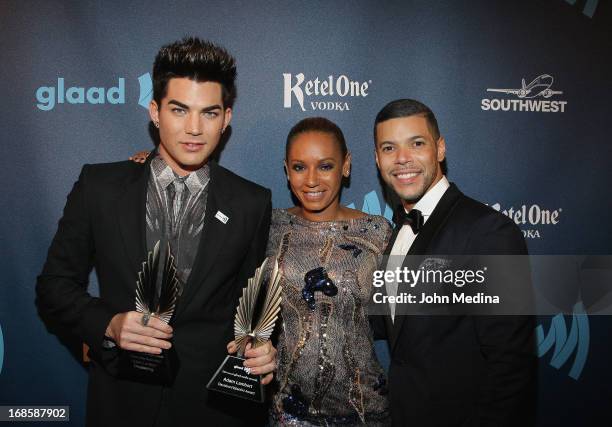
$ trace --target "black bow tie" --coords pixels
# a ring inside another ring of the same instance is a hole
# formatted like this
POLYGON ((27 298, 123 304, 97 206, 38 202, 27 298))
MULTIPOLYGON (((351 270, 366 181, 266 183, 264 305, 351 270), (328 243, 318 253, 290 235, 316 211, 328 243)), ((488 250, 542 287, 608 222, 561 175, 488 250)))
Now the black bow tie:
POLYGON ((395 212, 393 217, 393 221, 396 225, 401 226, 408 224, 410 225, 414 233, 417 234, 422 227, 424 222, 424 218, 420 210, 415 209, 411 209, 407 214, 401 205, 395 212))

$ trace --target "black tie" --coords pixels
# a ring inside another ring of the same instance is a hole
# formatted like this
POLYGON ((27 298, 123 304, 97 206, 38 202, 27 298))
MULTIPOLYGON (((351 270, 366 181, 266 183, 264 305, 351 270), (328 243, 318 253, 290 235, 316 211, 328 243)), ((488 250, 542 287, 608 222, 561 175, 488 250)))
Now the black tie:
POLYGON ((422 214, 420 210, 415 209, 411 209, 407 214, 404 209, 401 205, 395 212, 393 217, 393 221, 396 225, 401 226, 408 224, 410 225, 414 233, 414 234, 418 234, 423 225, 424 219, 422 214))

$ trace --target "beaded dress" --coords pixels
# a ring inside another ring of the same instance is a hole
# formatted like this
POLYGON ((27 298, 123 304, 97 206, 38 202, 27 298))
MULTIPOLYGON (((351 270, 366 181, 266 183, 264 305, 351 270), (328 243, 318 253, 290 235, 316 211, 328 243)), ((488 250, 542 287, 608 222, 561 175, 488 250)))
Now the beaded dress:
POLYGON ((317 425, 352 425, 385 426, 390 424, 387 396, 386 377, 375 356, 372 335, 365 308, 370 296, 373 270, 377 269, 391 232, 391 226, 383 217, 368 215, 355 219, 339 221, 312 222, 281 209, 273 211, 267 255, 277 257, 282 275, 283 297, 281 313, 282 318, 278 346, 277 390, 273 398, 270 421, 272 425, 306 426, 317 425))

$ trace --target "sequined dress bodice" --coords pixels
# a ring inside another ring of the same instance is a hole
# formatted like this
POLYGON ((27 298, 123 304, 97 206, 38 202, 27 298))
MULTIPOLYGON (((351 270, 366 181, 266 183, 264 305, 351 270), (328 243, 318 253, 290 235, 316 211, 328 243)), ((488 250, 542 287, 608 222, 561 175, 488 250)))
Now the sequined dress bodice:
POLYGON ((365 309, 371 291, 372 273, 377 267, 391 232, 390 224, 382 217, 367 215, 360 218, 343 221, 312 222, 282 210, 274 210, 272 217, 268 256, 277 256, 283 277, 282 326, 279 337, 278 350, 279 367, 277 372, 278 390, 273 399, 272 422, 279 425, 388 425, 388 404, 386 394, 386 377, 375 356, 372 335, 365 309))

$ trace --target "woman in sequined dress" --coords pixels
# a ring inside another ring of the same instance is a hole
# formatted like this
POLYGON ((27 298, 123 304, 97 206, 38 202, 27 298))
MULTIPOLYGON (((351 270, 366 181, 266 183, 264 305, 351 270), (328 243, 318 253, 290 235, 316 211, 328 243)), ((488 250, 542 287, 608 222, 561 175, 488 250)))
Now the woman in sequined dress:
POLYGON ((270 424, 275 425, 307 426, 314 425, 356 425, 381 426, 389 424, 385 375, 375 356, 372 334, 364 308, 369 299, 373 272, 377 267, 391 232, 391 227, 383 217, 369 215, 340 205, 341 182, 350 175, 350 158, 341 129, 325 118, 309 118, 302 121, 292 128, 287 139, 285 167, 291 191, 300 204, 292 208, 273 211, 267 256, 276 256, 283 276, 282 327, 279 334, 276 380, 277 389, 272 400, 270 424))

